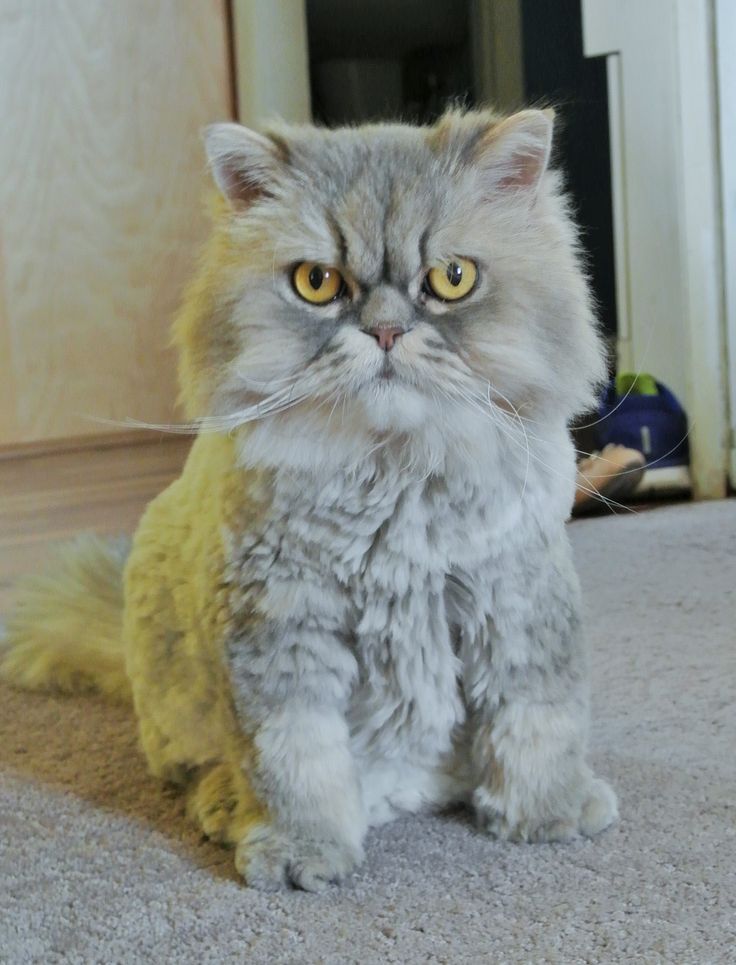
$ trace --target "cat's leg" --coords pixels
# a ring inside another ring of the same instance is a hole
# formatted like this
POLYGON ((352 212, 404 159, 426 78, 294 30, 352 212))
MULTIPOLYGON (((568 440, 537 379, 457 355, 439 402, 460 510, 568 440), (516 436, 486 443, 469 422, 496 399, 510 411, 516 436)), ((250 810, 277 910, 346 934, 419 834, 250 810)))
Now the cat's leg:
POLYGON ((167 783, 182 787, 186 785, 191 773, 192 765, 181 759, 184 755, 178 754, 171 755, 172 741, 157 723, 150 717, 139 713, 139 742, 148 764, 149 773, 167 783))
POLYGON ((338 710, 304 703, 300 700, 288 702, 263 718, 254 736, 256 752, 250 777, 270 816, 269 822, 252 829, 238 844, 235 864, 250 884, 267 889, 290 883, 309 890, 319 890, 329 882, 339 880, 353 869, 363 858, 362 840, 368 825, 349 745, 347 724, 338 710))
POLYGON ((187 815, 200 826, 205 835, 213 841, 235 846, 256 826, 261 826, 267 819, 266 811, 250 785, 239 763, 235 761, 223 761, 201 767, 192 777, 187 796, 187 815))
POLYGON ((367 820, 350 743, 344 708, 358 667, 352 654, 335 633, 317 630, 301 617, 267 622, 229 647, 229 671, 239 724, 252 741, 254 752, 241 762, 253 790, 268 811, 268 819, 250 829, 237 844, 236 865, 249 884, 268 890, 292 884, 310 890, 317 890, 349 873, 362 859, 367 820))
POLYGON ((461 632, 465 692, 468 703, 469 749, 475 784, 473 802, 481 827, 495 838, 530 841, 564 840, 578 833, 592 836, 607 827, 617 816, 616 796, 605 782, 595 777, 585 760, 588 713, 586 662, 578 613, 579 586, 564 533, 555 539, 545 540, 495 559, 487 568, 461 580, 465 593, 469 591, 476 605, 465 607, 465 624, 461 632))

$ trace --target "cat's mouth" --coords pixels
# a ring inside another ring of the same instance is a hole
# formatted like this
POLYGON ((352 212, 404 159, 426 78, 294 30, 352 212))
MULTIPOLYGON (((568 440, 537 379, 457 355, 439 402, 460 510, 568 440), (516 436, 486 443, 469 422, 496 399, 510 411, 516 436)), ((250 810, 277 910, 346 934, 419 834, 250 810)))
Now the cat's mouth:
POLYGON ((395 377, 396 373, 395 367, 387 352, 377 374, 377 378, 382 381, 389 381, 395 377))

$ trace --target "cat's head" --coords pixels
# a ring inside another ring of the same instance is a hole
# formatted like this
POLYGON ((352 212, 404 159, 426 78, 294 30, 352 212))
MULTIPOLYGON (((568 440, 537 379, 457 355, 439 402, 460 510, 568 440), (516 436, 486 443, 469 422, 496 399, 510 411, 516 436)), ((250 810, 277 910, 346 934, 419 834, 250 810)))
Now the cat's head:
POLYGON ((602 355, 593 322, 588 286, 580 264, 576 232, 556 173, 548 168, 553 125, 551 112, 527 110, 504 119, 490 112, 449 112, 433 126, 381 125, 333 130, 282 126, 262 136, 235 124, 215 125, 206 132, 210 166, 222 196, 213 238, 175 329, 182 353, 183 394, 191 415, 287 420, 308 409, 315 420, 324 417, 325 431, 345 419, 376 433, 421 432, 422 426, 454 425, 495 407, 507 415, 516 409, 528 418, 567 419, 590 404, 592 387, 602 375, 602 355))

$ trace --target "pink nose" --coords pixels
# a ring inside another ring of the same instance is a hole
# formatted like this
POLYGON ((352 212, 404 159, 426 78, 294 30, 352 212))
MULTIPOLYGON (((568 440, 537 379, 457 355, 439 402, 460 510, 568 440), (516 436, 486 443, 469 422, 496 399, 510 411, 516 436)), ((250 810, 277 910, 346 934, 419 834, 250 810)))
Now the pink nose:
POLYGON ((362 329, 365 333, 375 338, 380 348, 387 352, 393 348, 395 341, 406 331, 402 328, 398 327, 377 327, 369 329, 362 329))

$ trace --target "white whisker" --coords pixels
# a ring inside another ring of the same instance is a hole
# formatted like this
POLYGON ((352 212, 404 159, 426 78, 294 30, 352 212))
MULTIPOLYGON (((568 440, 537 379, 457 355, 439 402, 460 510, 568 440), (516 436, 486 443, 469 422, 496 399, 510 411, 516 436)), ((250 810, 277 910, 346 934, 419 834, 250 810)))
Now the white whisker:
MULTIPOLYGON (((534 452, 529 444, 529 435, 525 432, 525 444, 514 435, 513 429, 518 423, 514 420, 504 423, 504 418, 508 420, 512 419, 512 415, 483 397, 461 395, 470 405, 490 419, 499 430, 515 445, 524 450, 527 455, 548 472, 559 478, 565 478, 563 474, 549 465, 534 452), (483 405, 478 404, 482 401, 483 405)), ((608 507, 619 509, 637 516, 637 511, 630 507, 606 497, 593 488, 580 484, 578 488, 608 507)), ((512 404, 506 399, 507 404, 512 404)))

